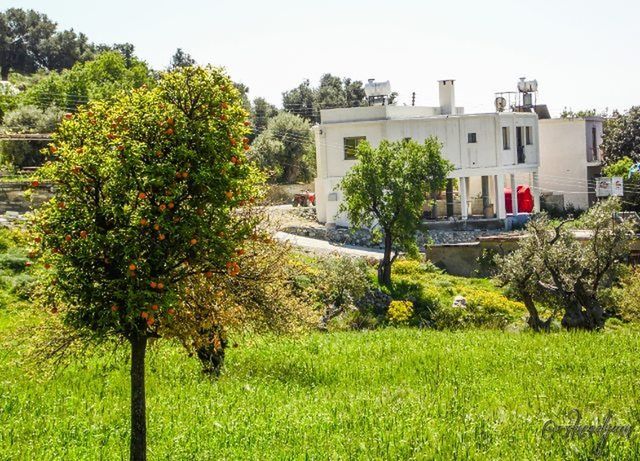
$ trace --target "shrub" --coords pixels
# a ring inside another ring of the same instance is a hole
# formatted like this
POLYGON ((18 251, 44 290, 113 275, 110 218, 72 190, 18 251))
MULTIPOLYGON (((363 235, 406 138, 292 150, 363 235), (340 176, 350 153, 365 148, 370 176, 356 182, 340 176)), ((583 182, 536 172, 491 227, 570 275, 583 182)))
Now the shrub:
POLYGON ((408 275, 421 276, 425 274, 440 272, 438 268, 429 261, 425 262, 412 259, 400 259, 393 264, 392 271, 393 275, 408 275))
POLYGON ((472 290, 462 294, 466 297, 467 307, 454 307, 450 304, 441 307, 434 315, 434 321, 437 329, 459 329, 471 327, 490 328, 504 328, 524 314, 525 308, 521 303, 510 300, 501 294, 484 290, 472 290))
POLYGON ((605 294, 607 299, 603 299, 604 303, 613 314, 615 316, 626 322, 640 322, 640 304, 637 299, 640 299, 640 268, 636 268, 622 278, 620 285, 609 290, 605 294))
POLYGON ((440 309, 443 297, 443 292, 436 287, 419 280, 412 280, 405 277, 400 277, 395 279, 390 291, 390 293, 394 299, 400 299, 412 301, 414 310, 414 319, 417 324, 423 324, 428 323, 432 320, 434 313, 440 309))
MULTIPOLYGON (((7 113, 4 118, 3 123, 3 130, 12 133, 48 133, 53 131, 63 115, 62 111, 56 108, 49 108, 44 111, 34 106, 27 105, 18 108, 7 113)), ((43 160, 40 150, 46 145, 46 142, 28 141, 5 141, 1 143, 2 151, 1 160, 3 164, 9 164, 17 167, 32 166, 41 164, 43 160)))
POLYGON ((387 316, 390 322, 397 325, 404 324, 408 323, 413 314, 413 303, 410 301, 392 301, 389 306, 387 316))

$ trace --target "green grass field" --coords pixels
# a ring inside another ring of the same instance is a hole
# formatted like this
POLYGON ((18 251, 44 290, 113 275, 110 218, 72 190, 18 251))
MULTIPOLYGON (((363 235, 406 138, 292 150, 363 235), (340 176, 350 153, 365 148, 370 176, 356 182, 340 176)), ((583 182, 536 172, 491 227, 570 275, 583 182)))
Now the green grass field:
MULTIPOLYGON (((373 332, 317 334, 296 339, 262 337, 240 341, 237 348, 230 349, 225 374, 216 382, 202 376, 197 361, 186 357, 179 346, 167 343, 152 348, 148 356, 147 383, 150 460, 281 459, 592 459, 599 455, 606 459, 640 459, 639 437, 640 425, 640 334, 628 331, 597 333, 539 335, 493 331, 440 332, 405 329, 388 329, 373 332), (613 435, 600 452, 592 439, 542 438, 542 426, 548 418, 565 425, 571 421, 566 412, 576 407, 583 415, 582 424, 590 424, 612 410, 615 423, 637 425, 631 439, 613 435)), ((51 460, 128 459, 128 370, 126 350, 106 350, 44 379, 25 374, 22 344, 3 344, 0 353, 0 460, 51 460)), ((15 322, 6 311, 0 311, 0 335, 10 332, 15 322)))

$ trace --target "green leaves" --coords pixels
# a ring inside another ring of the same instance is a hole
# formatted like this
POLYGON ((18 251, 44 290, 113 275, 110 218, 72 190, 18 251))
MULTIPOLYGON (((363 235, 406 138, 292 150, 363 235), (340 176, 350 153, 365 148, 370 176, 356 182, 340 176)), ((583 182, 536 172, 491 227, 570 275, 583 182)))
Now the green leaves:
POLYGON ((435 138, 429 138, 422 145, 412 141, 400 141, 396 142, 382 141, 377 148, 373 148, 366 142, 359 143, 357 157, 359 161, 344 178, 340 186, 346 196, 340 210, 347 213, 350 221, 354 227, 370 227, 375 221, 387 233, 392 233, 394 243, 412 241, 419 224, 427 194, 444 187, 447 175, 453 166, 440 155, 441 146, 435 138))
POLYGON ((233 263, 237 250, 253 231, 255 221, 243 208, 260 193, 261 176, 246 159, 246 113, 233 83, 217 69, 182 68, 163 75, 156 89, 142 88, 120 94, 106 101, 92 103, 64 119, 48 152, 50 159, 41 171, 42 178, 57 184, 55 197, 38 211, 32 229, 44 262, 52 265, 50 277, 63 305, 59 310, 71 326, 105 334, 129 334, 136 329, 155 331, 161 324, 173 321, 176 282, 190 275, 207 271, 226 272, 228 265, 233 263))

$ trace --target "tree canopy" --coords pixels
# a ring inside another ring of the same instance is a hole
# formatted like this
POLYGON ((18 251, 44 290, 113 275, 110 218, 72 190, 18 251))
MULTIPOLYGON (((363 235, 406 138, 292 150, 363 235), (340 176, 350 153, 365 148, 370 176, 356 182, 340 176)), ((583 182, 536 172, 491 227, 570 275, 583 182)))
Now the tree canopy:
POLYGON ((434 138, 428 138, 422 145, 412 140, 391 142, 384 139, 376 149, 365 141, 358 144, 356 155, 358 163, 354 165, 341 182, 340 187, 344 194, 344 199, 339 210, 346 213, 352 227, 357 228, 377 226, 382 230, 384 242, 384 255, 378 269, 378 279, 381 284, 389 285, 391 281, 391 266, 400 251, 410 251, 415 249, 415 235, 420 225, 424 206, 428 194, 441 189, 445 186, 447 176, 453 167, 441 154, 441 144, 434 138), (392 258, 391 254, 394 249, 396 254, 392 258))
POLYGON ((280 112, 279 114, 268 120, 266 128, 257 136, 252 145, 252 156, 262 168, 268 171, 272 181, 290 183, 312 180, 315 170, 315 155, 313 134, 309 122, 301 117, 287 112, 280 112))
POLYGON ((61 70, 70 67, 78 61, 90 58, 93 53, 93 49, 86 36, 70 30, 57 31, 57 25, 45 15, 32 10, 25 10, 18 8, 10 8, 0 14, 0 76, 6 81, 11 70, 24 73, 33 73, 39 69, 54 70, 61 70))
POLYGON ((297 87, 283 93, 283 109, 301 116, 313 123, 319 122, 319 111, 323 109, 341 107, 357 107, 366 105, 367 101, 362 82, 348 78, 341 78, 328 73, 322 75, 318 87, 312 87, 309 80, 305 80, 297 87))
POLYGON ((24 103, 44 108, 55 106, 72 112, 79 106, 93 100, 108 98, 123 90, 138 88, 144 85, 153 86, 155 82, 152 72, 146 64, 134 57, 128 58, 118 51, 109 51, 98 55, 94 60, 76 63, 71 69, 65 70, 60 73, 51 73, 30 86, 24 93, 19 96, 24 103))
POLYGON ((187 67, 196 65, 196 61, 192 58, 190 54, 186 52, 181 48, 177 48, 176 52, 174 54, 171 59, 170 66, 169 64, 169 69, 175 69, 179 67, 187 67))
POLYGON ((626 113, 622 114, 616 111, 606 122, 604 128, 602 147, 604 152, 604 159, 606 164, 610 165, 626 157, 630 158, 635 163, 640 162, 640 106, 633 106, 626 113))

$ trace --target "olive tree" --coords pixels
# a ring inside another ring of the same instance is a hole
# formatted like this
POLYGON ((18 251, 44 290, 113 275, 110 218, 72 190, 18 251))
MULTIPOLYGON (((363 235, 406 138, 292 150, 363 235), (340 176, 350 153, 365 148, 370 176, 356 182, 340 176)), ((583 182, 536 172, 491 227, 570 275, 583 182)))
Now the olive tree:
POLYGON ((347 174, 341 182, 340 187, 344 194, 344 200, 340 207, 340 212, 345 212, 352 226, 356 228, 369 227, 375 224, 382 230, 384 245, 384 253, 378 268, 378 280, 380 284, 391 285, 391 266, 400 251, 415 249, 415 235, 420 225, 423 209, 429 193, 443 189, 448 174, 452 169, 452 165, 441 156, 441 145, 436 138, 431 137, 421 144, 411 140, 391 142, 384 139, 376 149, 365 141, 359 144, 356 153, 358 162, 347 174))
POLYGON ((603 327, 606 319, 604 309, 599 298, 602 289, 612 282, 612 276, 628 254, 628 244, 633 235, 631 224, 618 219, 619 201, 613 199, 598 204, 589 210, 580 220, 581 235, 569 227, 570 220, 554 223, 544 214, 536 216, 527 226, 527 233, 514 252, 506 256, 497 256, 497 264, 501 269, 498 278, 521 297, 529 313, 528 323, 534 331, 544 331, 549 329, 551 321, 558 312, 562 314, 562 326, 567 329, 597 330, 603 327), (552 309, 547 319, 541 319, 539 307, 540 303, 552 309))
POLYGON ((238 259, 244 243, 254 233, 255 221, 243 210, 259 192, 261 177, 246 159, 248 123, 240 96, 232 81, 218 69, 187 67, 163 74, 154 89, 144 87, 122 93, 107 101, 93 102, 64 118, 49 148, 50 159, 40 171, 40 178, 56 183, 55 196, 36 213, 31 229, 35 253, 48 274, 45 280, 44 300, 74 337, 89 340, 126 340, 131 350, 131 460, 146 460, 145 356, 148 338, 172 334, 179 319, 178 285, 186 278, 209 273, 238 277, 244 270, 238 259))

